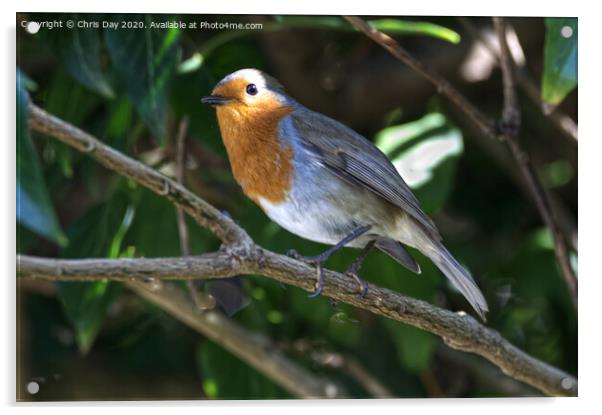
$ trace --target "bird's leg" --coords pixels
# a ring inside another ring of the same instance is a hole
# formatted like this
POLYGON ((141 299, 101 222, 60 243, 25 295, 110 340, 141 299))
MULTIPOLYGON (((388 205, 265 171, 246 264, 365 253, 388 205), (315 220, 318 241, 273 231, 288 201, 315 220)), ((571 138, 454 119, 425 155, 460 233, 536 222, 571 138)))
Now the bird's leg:
POLYGON ((316 290, 308 297, 316 297, 322 292, 323 286, 323 263, 333 254, 341 249, 350 242, 367 232, 371 227, 369 224, 355 229, 348 235, 336 244, 317 256, 301 256, 296 250, 292 249, 287 252, 288 255, 296 259, 316 266, 317 278, 316 290))
POLYGON ((368 286, 366 282, 359 278, 358 273, 362 265, 368 254, 374 246, 376 241, 371 239, 365 246, 348 269, 345 272, 345 274, 351 276, 360 286, 360 292, 359 297, 361 298, 365 297, 368 291, 368 286))
POLYGON ((311 263, 322 263, 326 261, 330 256, 341 249, 350 242, 367 232, 371 227, 370 225, 366 225, 355 229, 348 235, 340 241, 320 254, 313 256, 303 256, 299 254, 296 250, 292 249, 287 252, 287 255, 301 261, 311 263))

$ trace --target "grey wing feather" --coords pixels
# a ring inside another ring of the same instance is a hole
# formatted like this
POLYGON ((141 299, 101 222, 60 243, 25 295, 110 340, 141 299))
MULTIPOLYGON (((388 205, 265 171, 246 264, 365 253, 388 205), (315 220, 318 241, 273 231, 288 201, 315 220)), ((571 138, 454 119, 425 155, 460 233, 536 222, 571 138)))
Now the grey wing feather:
POLYGON ((434 224, 421 209, 418 201, 385 154, 365 138, 338 122, 319 113, 305 109, 291 114, 292 120, 297 131, 304 131, 299 135, 305 148, 319 156, 323 164, 338 176, 355 185, 368 189, 404 211, 421 224, 434 240, 441 240, 441 236, 434 224))
POLYGON ((381 237, 376 240, 375 246, 380 250, 384 252, 393 258, 399 263, 404 266, 411 271, 420 275, 421 271, 420 266, 400 242, 389 238, 383 238, 381 237))

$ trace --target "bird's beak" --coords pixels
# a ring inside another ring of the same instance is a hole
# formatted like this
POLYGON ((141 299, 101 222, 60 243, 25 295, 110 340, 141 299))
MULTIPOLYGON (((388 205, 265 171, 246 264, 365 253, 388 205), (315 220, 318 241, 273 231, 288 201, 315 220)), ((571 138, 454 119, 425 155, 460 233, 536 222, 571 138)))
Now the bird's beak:
POLYGON ((201 103, 213 106, 218 106, 223 105, 231 101, 232 99, 230 98, 217 95, 212 95, 204 97, 201 99, 201 103))

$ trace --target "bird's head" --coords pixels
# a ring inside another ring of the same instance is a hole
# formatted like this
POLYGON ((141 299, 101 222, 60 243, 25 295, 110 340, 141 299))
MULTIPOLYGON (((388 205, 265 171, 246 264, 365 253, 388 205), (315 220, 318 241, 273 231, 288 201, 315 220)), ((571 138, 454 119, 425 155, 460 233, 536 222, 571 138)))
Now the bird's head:
POLYGON ((210 95, 202 98, 202 103, 210 105, 218 109, 218 113, 223 110, 232 110, 243 114, 274 110, 285 107, 290 107, 291 99, 286 95, 282 86, 276 79, 256 69, 243 69, 232 73, 224 78, 215 86, 210 95))

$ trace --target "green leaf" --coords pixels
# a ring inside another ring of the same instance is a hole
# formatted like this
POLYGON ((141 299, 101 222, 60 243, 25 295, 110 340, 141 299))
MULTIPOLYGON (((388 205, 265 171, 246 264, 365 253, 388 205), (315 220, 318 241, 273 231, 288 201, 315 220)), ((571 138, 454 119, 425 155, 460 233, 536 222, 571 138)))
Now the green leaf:
MULTIPOLYGON (((90 28, 80 28, 76 27, 66 30, 52 30, 44 31, 43 35, 49 42, 52 48, 58 56, 71 76, 78 80, 81 84, 107 98, 114 98, 114 92, 103 71, 100 58, 101 52, 100 29, 90 28)), ((76 13, 67 17, 76 21, 80 19, 76 13)), ((91 20, 87 16, 85 20, 91 20)))
POLYGON ((130 100, 124 95, 116 99, 108 106, 107 111, 108 112, 105 133, 106 141, 118 148, 125 148, 128 134, 131 134, 132 127, 132 122, 134 110, 130 100))
POLYGON ((85 354, 89 351, 93 343, 97 336, 108 309, 110 305, 122 290, 122 286, 108 281, 101 281, 92 283, 78 282, 66 282, 57 284, 58 294, 64 309, 65 314, 74 326, 76 336, 75 337, 80 353, 85 354))
POLYGON ((90 90, 77 81, 69 74, 65 68, 56 68, 46 87, 39 92, 39 99, 44 102, 44 106, 45 110, 62 119, 75 125, 83 125, 89 116, 103 104, 103 98, 90 90))
MULTIPOLYGON (((461 37, 457 32, 442 26, 428 22, 420 22, 389 18, 377 19, 367 21, 369 25, 378 30, 392 34, 407 35, 423 35, 432 37, 456 44, 460 42, 461 37)), ((277 26, 273 29, 280 29, 293 27, 317 29, 328 29, 355 30, 353 26, 341 17, 331 16, 277 16, 277 26)), ((268 29, 273 28, 269 24, 268 29)))
POLYGON ((577 44, 578 32, 577 18, 546 18, 546 36, 544 50, 544 67, 542 81, 542 100, 547 104, 553 107, 559 104, 577 85, 577 60, 578 48, 577 44))
POLYGON ((278 399, 289 397, 285 392, 263 375, 214 343, 208 340, 202 342, 197 346, 196 357, 197 368, 203 379, 203 388, 205 393, 209 398, 218 399, 278 399))
MULTIPOLYGON (((120 256, 122 240, 130 226, 134 216, 133 208, 125 206, 122 200, 116 199, 111 202, 102 204, 94 208, 70 228, 69 233, 72 244, 62 252, 63 256, 73 258, 106 256, 110 258, 115 258, 120 256)), ((99 332, 109 307, 122 290, 122 285, 105 281, 96 282, 57 282, 58 296, 63 306, 65 314, 75 329, 77 346, 82 354, 86 354, 90 349, 99 332)))
POLYGON ((159 142, 164 143, 166 136, 167 106, 171 82, 174 76, 180 57, 180 31, 175 28, 161 30, 150 27, 153 22, 150 15, 117 15, 113 18, 115 22, 124 21, 137 22, 144 25, 143 28, 105 30, 105 39, 114 69, 145 124, 159 142))
POLYGON ((278 30, 286 28, 297 28, 320 29, 332 29, 353 30, 353 26, 341 17, 337 16, 315 16, 281 15, 279 16, 275 16, 275 21, 273 27, 278 30))
POLYGON ((457 162, 463 151, 463 139, 460 130, 450 124, 442 113, 431 113, 418 120, 409 123, 385 128, 378 133, 375 139, 376 144, 391 160, 404 180, 414 191, 424 210, 428 213, 438 210, 443 206, 453 184, 457 162))
POLYGON ((429 36, 436 38, 455 44, 459 43, 462 37, 455 31, 439 25, 427 22, 417 22, 388 18, 384 19, 370 20, 368 23, 375 29, 393 34, 413 34, 429 36))
POLYGON ((36 150, 30 137, 27 124, 28 98, 24 84, 31 83, 21 71, 17 68, 17 178, 16 182, 17 202, 16 213, 18 222, 33 232, 63 246, 67 244, 67 240, 60 226, 47 190, 36 150))

